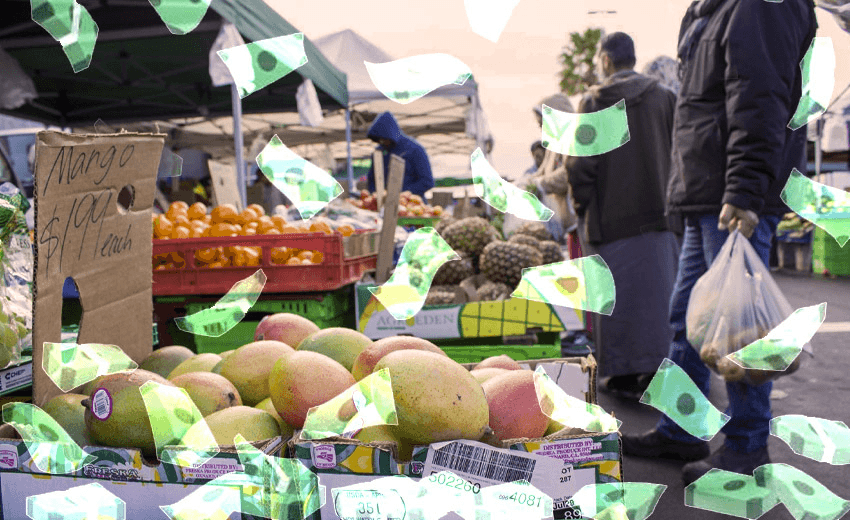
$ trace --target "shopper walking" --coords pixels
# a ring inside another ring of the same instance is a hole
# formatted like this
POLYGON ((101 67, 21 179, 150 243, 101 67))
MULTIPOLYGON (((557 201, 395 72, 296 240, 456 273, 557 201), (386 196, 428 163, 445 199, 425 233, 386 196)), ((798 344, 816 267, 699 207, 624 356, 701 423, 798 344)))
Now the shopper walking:
MULTIPOLYGON (((701 0, 690 4, 681 27, 678 50, 682 71, 682 86, 677 102, 674 123, 672 169, 668 209, 685 215, 685 232, 676 284, 670 305, 670 319, 675 334, 668 356, 689 375, 706 396, 709 390, 710 373, 686 338, 685 319, 690 293, 695 283, 708 269, 728 235, 727 230, 739 229, 750 240, 766 266, 771 242, 780 215, 787 210, 779 195, 804 149, 793 146, 793 132, 787 127, 801 96, 801 62, 815 34, 817 26, 812 0, 785 0, 779 3, 760 0, 701 0)), ((682 475, 686 486, 714 468, 745 474, 770 461, 767 446, 771 413, 769 398, 772 382, 755 387, 740 383, 726 383, 729 405, 725 412, 731 418, 721 431, 726 435, 723 447, 710 455, 708 444, 690 435, 664 415, 655 429, 640 435, 623 435, 623 452, 629 455, 697 461, 684 466, 682 475)))
POLYGON ((599 377, 608 379, 601 388, 637 401, 666 355, 673 336, 669 321, 669 303, 675 280, 678 255, 676 237, 668 229, 665 213, 665 194, 670 172, 671 136, 676 95, 657 81, 632 70, 636 62, 634 42, 626 33, 616 32, 602 39, 597 60, 603 82, 589 90, 579 105, 579 113, 598 112, 625 100, 630 139, 625 145, 604 154, 587 157, 568 157, 566 169, 576 211, 579 218, 578 229, 583 255, 599 254, 612 271, 616 290, 616 303, 612 316, 593 313, 593 337, 599 364, 599 377))

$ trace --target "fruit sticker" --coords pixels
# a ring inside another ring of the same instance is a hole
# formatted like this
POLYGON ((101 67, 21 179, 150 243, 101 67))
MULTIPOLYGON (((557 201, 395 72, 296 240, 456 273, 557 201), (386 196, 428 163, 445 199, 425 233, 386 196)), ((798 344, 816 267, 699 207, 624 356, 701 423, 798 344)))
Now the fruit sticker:
POLYGON ((98 27, 91 16, 87 9, 73 0, 31 0, 31 16, 34 21, 43 28, 56 40, 60 43, 75 73, 85 70, 90 64, 98 34, 98 27))
POLYGON ((75 473, 85 466, 94 462, 97 458, 92 455, 85 453, 82 449, 58 423, 39 407, 26 403, 15 402, 2 405, 2 421, 14 427, 24 441, 32 461, 41 472, 54 475, 75 473))
POLYGON ((813 121, 823 114, 828 106, 834 89, 835 79, 836 58, 833 43, 831 37, 819 37, 814 37, 808 50, 800 64, 802 72, 802 94, 796 110, 787 126, 792 130, 796 130, 813 121))
POLYGON ((302 32, 294 34, 271 38, 217 51, 218 55, 228 69, 242 98, 265 87, 289 74, 308 62, 304 47, 304 36, 302 32))
POLYGON ((616 297, 614 279, 610 269, 599 254, 572 260, 523 269, 519 284, 511 296, 515 298, 524 298, 530 300, 604 314, 609 316, 613 313, 616 297))
POLYGON ((114 345, 93 344, 57 343, 43 342, 43 369, 50 379, 64 392, 68 392, 73 389, 95 379, 100 376, 138 368, 138 364, 128 357, 121 348, 114 345))
POLYGON ((257 301, 268 279, 261 268, 252 275, 236 283, 232 287, 212 308, 204 309, 189 316, 175 318, 175 324, 181 330, 197 335, 212 337, 219 337, 235 327, 245 316, 248 311, 257 301))
POLYGON ((666 485, 636 482, 615 482, 611 483, 585 485, 570 498, 581 512, 583 517, 596 519, 605 517, 612 518, 621 518, 625 520, 644 520, 652 514, 661 496, 666 489, 666 485))
POLYGON ((842 422, 800 415, 785 415, 778 417, 774 417, 770 422, 770 433, 787 443, 795 453, 808 458, 833 465, 841 465, 850 464, 850 430, 846 424, 842 422))
POLYGON ((504 213, 509 213, 526 220, 541 221, 547 221, 551 219, 554 212, 542 204, 536 196, 505 181, 488 162, 480 148, 477 148, 471 156, 471 166, 475 192, 478 197, 494 208, 504 213))
POLYGON ((171 33, 177 35, 184 35, 195 29, 203 18, 206 13, 212 0, 148 0, 156 11, 171 33))
POLYGON ((794 168, 781 194, 782 201, 793 211, 803 218, 811 222, 822 229, 836 240, 843 248, 850 239, 850 193, 813 181, 794 168))
POLYGON ((112 398, 108 391, 104 388, 98 388, 95 392, 93 398, 92 412, 95 417, 100 420, 106 420, 111 416, 112 410, 112 398))
POLYGON ((126 519, 126 506, 125 502, 107 490, 97 482, 89 484, 78 486, 65 490, 46 493, 27 497, 26 502, 27 516, 34 519, 43 519, 56 518, 67 519, 74 518, 97 519, 126 519))
POLYGON ((617 104, 597 112, 576 114, 558 111, 546 105, 542 105, 542 143, 545 148, 562 155, 579 156, 592 156, 606 153, 626 144, 630 139, 625 100, 621 99, 617 104))
POLYGON ((667 416, 688 433, 704 441, 710 441, 731 418, 727 415, 719 412, 709 401, 683 369, 665 357, 639 402, 656 408, 667 416))
POLYGON ((452 55, 440 53, 413 56, 380 64, 364 61, 368 73, 374 85, 388 98, 400 104, 408 104, 419 99, 440 87, 451 84, 462 85, 473 75, 470 68, 460 60, 452 55))
POLYGON ((255 159, 260 170, 272 184, 288 198, 299 212, 302 219, 307 220, 322 210, 333 200, 340 196, 344 191, 341 185, 326 171, 301 157, 287 147, 276 134, 255 159))

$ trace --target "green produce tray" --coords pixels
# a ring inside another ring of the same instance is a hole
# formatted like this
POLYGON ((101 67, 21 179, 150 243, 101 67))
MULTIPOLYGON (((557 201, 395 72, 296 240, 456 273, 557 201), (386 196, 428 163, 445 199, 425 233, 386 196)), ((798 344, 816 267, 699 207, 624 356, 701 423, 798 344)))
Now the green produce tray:
POLYGON ((437 188, 454 187, 458 186, 473 185, 474 183, 473 178, 465 178, 448 177, 444 178, 434 179, 435 187, 437 188))
POLYGON ((397 225, 404 227, 409 226, 415 226, 420 227, 431 226, 440 220, 440 217, 400 217, 398 220, 397 225))
MULTIPOLYGON (((517 361, 558 358, 562 356, 559 336, 554 344, 547 342, 531 345, 480 344, 484 341, 459 341, 431 340, 436 344, 452 359, 459 363, 477 363, 488 357, 505 354, 517 361)), ((492 343, 495 338, 486 338, 492 343)))
POLYGON ((812 247, 812 267, 814 272, 820 274, 828 274, 840 276, 850 276, 850 242, 842 248, 835 239, 819 227, 816 227, 813 234, 812 247))

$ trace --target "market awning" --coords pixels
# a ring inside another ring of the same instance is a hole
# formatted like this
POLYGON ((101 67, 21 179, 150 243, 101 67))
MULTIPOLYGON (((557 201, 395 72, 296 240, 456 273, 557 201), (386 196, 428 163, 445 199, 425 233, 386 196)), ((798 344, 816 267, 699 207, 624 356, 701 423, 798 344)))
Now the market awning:
MULTIPOLYGON (((0 20, 0 46, 17 60, 34 81, 39 97, 16 110, 3 110, 5 114, 62 126, 91 126, 98 118, 110 123, 163 120, 185 117, 231 116, 231 91, 229 87, 213 87, 208 73, 209 51, 224 20, 232 22, 247 42, 299 32, 261 0, 214 0, 200 25, 188 34, 180 36, 171 34, 148 0, 78 0, 90 13, 100 28, 90 68, 75 74, 59 43, 31 19, 30 0, 3 0, 3 16, 0 20)), ((323 108, 341 108, 348 104, 348 95, 345 75, 324 58, 309 39, 304 38, 308 63, 282 79, 242 100, 242 110, 245 114, 296 111, 295 91, 305 78, 311 79, 315 85, 323 108)))

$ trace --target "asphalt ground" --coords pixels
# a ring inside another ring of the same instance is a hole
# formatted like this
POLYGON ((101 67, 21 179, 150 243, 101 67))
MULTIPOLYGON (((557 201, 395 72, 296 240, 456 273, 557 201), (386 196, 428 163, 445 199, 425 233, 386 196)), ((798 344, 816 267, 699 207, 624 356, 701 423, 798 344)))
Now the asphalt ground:
MULTIPOLYGON (((816 275, 777 270, 773 276, 794 309, 827 302, 826 320, 811 341, 814 357, 807 360, 796 373, 774 381, 772 400, 773 416, 797 414, 843 422, 850 426, 850 278, 826 278, 816 275)), ((623 471, 626 482, 649 482, 668 486, 651 517, 656 520, 703 520, 735 517, 686 506, 684 502, 684 488, 681 478, 682 462, 624 456, 623 471)), ((850 500, 850 465, 830 465, 795 454, 784 441, 771 435, 769 439, 769 450, 772 462, 787 464, 805 472, 841 498, 850 500)), ((598 402, 606 411, 612 411, 623 423, 620 431, 625 434, 638 433, 653 428, 661 413, 649 406, 620 399, 598 391, 598 402)), ((728 406, 725 386, 720 376, 713 376, 709 401, 722 412, 728 406)), ((760 517, 764 520, 793 520, 794 516, 781 503, 760 517)), ((723 444, 723 434, 719 432, 710 442, 712 452, 723 444)))

